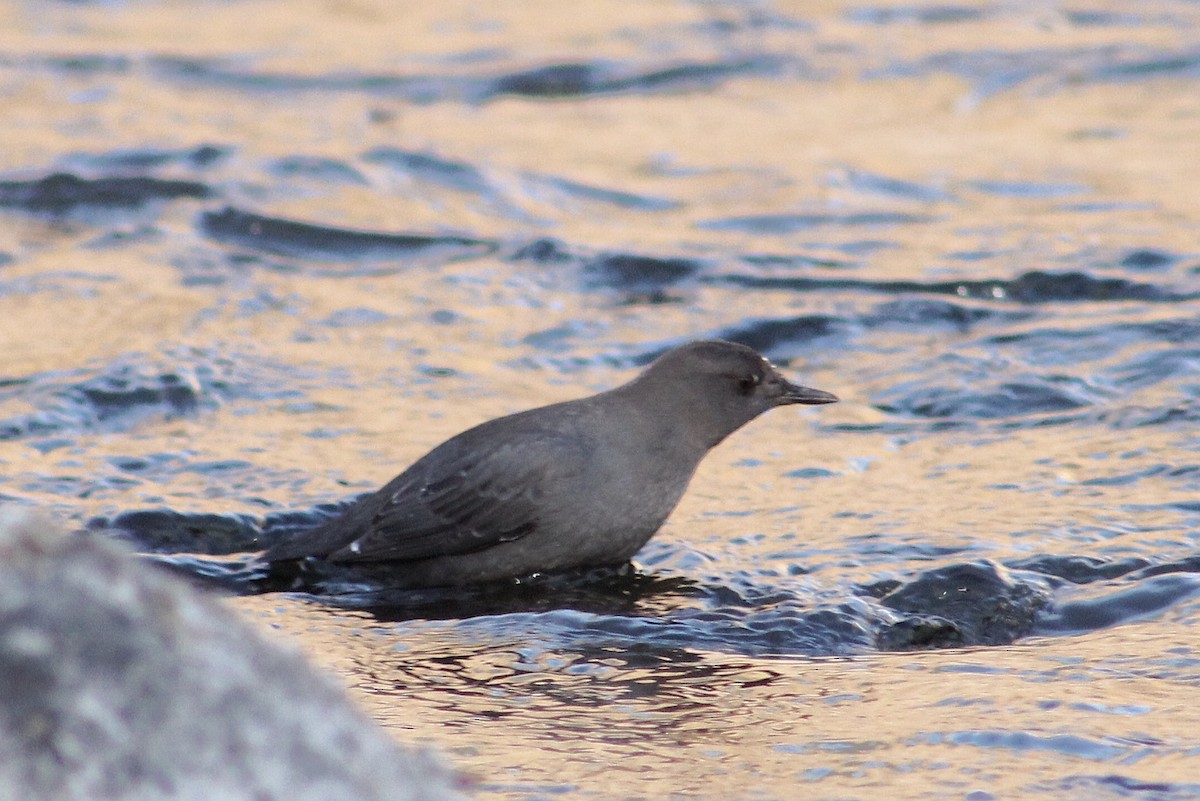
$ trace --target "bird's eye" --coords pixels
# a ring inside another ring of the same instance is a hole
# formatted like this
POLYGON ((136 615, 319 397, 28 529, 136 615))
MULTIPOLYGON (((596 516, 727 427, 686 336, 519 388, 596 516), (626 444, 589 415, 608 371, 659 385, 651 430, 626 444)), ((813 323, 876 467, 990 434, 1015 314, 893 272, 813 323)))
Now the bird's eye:
POLYGON ((753 375, 741 378, 738 383, 739 391, 744 395, 748 395, 754 392, 754 391, 761 381, 761 377, 758 373, 753 375))

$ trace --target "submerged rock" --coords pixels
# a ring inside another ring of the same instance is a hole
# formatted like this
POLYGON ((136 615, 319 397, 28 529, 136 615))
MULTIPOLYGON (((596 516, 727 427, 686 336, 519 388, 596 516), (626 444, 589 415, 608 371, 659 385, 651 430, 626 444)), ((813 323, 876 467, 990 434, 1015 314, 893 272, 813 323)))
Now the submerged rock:
POLYGON ((1030 573, 1016 573, 988 560, 955 564, 927 571, 911 581, 892 588, 882 588, 881 604, 908 616, 900 623, 880 633, 878 644, 885 650, 914 650, 927 648, 1009 644, 1033 631, 1038 614, 1050 601, 1051 588, 1045 577, 1030 573))
POLYGON ((145 799, 388 799, 394 801, 447 801, 464 798, 456 788, 457 778, 431 755, 402 749, 351 705, 339 689, 295 655, 268 644, 218 603, 147 563, 138 562, 114 544, 84 535, 65 536, 37 516, 0 515, 0 799, 145 799))

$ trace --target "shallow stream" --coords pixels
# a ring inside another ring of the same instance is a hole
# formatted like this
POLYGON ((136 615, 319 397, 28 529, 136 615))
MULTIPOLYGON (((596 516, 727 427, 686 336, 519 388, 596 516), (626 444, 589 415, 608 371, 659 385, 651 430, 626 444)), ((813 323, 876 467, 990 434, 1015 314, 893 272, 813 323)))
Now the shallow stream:
POLYGON ((355 696, 402 741, 434 744, 477 780, 482 801, 546 799, 1168 799, 1200 797, 1200 5, 1189 1, 922 5, 736 2, 231 2, 26 3, 0 3, 0 499, 45 506, 79 527, 120 528, 139 550, 237 582, 255 547, 384 482, 443 438, 490 417, 618 385, 664 348, 697 337, 730 337, 758 348, 795 378, 843 397, 835 406, 775 410, 731 437, 708 458, 676 514, 639 557, 639 573, 568 587, 525 586, 472 599, 250 590, 230 602, 340 674, 355 696))

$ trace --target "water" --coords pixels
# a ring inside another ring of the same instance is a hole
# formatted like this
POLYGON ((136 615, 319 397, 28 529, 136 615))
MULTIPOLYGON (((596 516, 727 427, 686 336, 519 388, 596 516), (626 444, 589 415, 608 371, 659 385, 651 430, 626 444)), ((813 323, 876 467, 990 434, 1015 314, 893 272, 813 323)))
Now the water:
POLYGON ((262 3, 3 5, 4 121, 0 166, 0 498, 46 506, 81 526, 118 522, 138 548, 237 585, 233 605, 340 674, 358 699, 402 741, 436 744, 477 779, 480 799, 791 798, 1191 798, 1200 794, 1197 524, 1200 520, 1200 217, 1200 10, 1188 2, 907 6, 702 3, 478 6, 262 3), (668 346, 699 336, 727 336, 759 347, 793 376, 843 397, 837 406, 772 411, 712 453, 673 518, 640 556, 641 573, 464 597, 369 592, 252 594, 245 553, 382 483, 443 438, 489 417, 614 386, 668 346))

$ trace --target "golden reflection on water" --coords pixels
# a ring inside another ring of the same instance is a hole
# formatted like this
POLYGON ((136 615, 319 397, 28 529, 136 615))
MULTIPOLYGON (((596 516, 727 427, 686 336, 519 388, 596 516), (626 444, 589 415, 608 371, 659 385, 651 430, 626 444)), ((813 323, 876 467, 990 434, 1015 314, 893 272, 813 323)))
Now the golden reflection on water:
MULTIPOLYGON (((923 77, 862 77, 875 67, 944 53, 1103 48, 1196 48, 1197 10, 1175 3, 1092 5, 1152 20, 1138 25, 1072 26, 1061 9, 1015 5, 958 25, 854 24, 851 3, 776 3, 769 8, 800 26, 745 25, 740 7, 677 3, 479 3, 249 2, 234 3, 6 4, 0 7, 0 50, 9 55, 126 55, 134 65, 91 84, 55 74, 14 83, 6 95, 0 170, 43 169, 67 153, 222 143, 234 154, 210 176, 235 201, 289 217, 384 231, 460 230, 513 242, 549 234, 580 248, 711 257, 720 271, 746 252, 844 258, 843 239, 887 239, 860 271, 877 280, 980 280, 1057 267, 1075 253, 1098 265, 1132 246, 1196 253, 1200 103, 1194 78, 1081 83, 1047 77, 991 94, 946 71, 923 77), (153 56, 223 58, 262 74, 475 74, 473 58, 490 53, 511 68, 592 57, 701 60, 739 48, 797 56, 795 78, 734 78, 713 91, 618 95, 560 102, 522 98, 417 104, 365 92, 294 94, 219 89, 154 78, 153 56), (370 186, 275 193, 253 184, 270 158, 313 153, 350 162, 375 146, 404 147, 483 165, 490 179, 511 190, 530 171, 684 202, 650 216, 512 190, 520 214, 505 214, 472 197, 429 202, 424 190, 377 171, 370 186), (949 190, 957 199, 917 204, 929 224, 807 237, 716 231, 696 224, 732 215, 913 206, 856 192, 842 179, 851 168, 949 190), (1079 215, 1061 204, 973 192, 973 180, 1060 182, 1086 186, 1085 199, 1118 204, 1117 211, 1079 215), (999 254, 986 262, 947 256, 978 248, 999 254), (695 35, 727 26, 733 40, 695 35)), ((1032 640, 1009 648, 837 658, 758 658, 713 651, 574 650, 489 628, 390 623, 285 597, 253 597, 232 603, 345 679, 358 701, 403 741, 433 743, 481 778, 480 798, 521 799, 572 787, 581 798, 890 798, 1067 797, 1070 783, 1110 775, 1195 785, 1199 699, 1193 609, 1087 636, 1032 640)), ((373 275, 299 269, 269 261, 215 284, 181 282, 182 266, 208 251, 195 232, 196 204, 167 207, 142 245, 100 248, 87 224, 45 223, 5 215, 0 250, 20 255, 0 272, 6 290, 27 280, 46 290, 0 292, 0 338, 10 376, 66 369, 179 342, 252 366, 263 385, 281 368, 302 384, 313 414, 292 414, 286 398, 141 426, 134 435, 83 435, 83 449, 5 451, 18 490, 37 477, 106 475, 108 456, 181 452, 196 460, 247 459, 245 474, 224 484, 200 473, 93 488, 79 499, 27 491, 75 517, 164 504, 180 511, 245 512, 250 501, 296 509, 380 484, 441 439, 494 415, 608 388, 627 376, 595 362, 573 371, 510 363, 523 337, 582 323, 580 354, 699 335, 754 318, 856 314, 878 298, 697 285, 684 302, 642 308, 545 265, 487 259, 373 275), (386 322, 347 329, 323 324, 338 310, 383 310, 386 322), (430 317, 444 308, 460 315, 450 334, 430 317)), ((795 567, 815 593, 848 594, 854 582, 923 570, 939 548, 965 558, 1195 551, 1195 536, 1165 504, 1195 499, 1168 475, 1102 487, 1087 482, 1173 461, 1191 439, 1177 430, 1066 426, 958 432, 839 432, 833 427, 885 422, 887 415, 869 404, 906 377, 907 364, 968 348, 979 332, 897 333, 886 352, 845 352, 819 341, 788 371, 845 399, 829 409, 774 411, 714 452, 660 538, 697 549, 720 575, 746 566, 782 577, 795 567), (826 470, 825 478, 787 477, 797 469, 826 470)), ((1068 330, 1129 320, 1123 304, 1087 304, 1054 324, 1068 330)), ((1140 322, 1180 315, 1180 310, 1136 310, 1140 322)), ((5 399, 0 419, 30 411, 5 399)))

